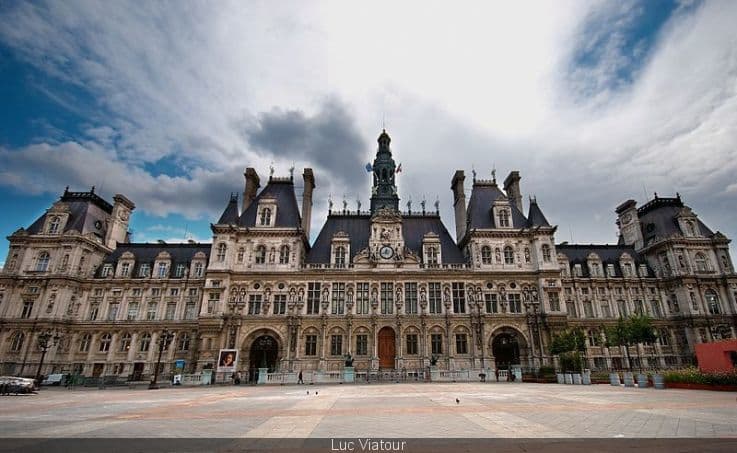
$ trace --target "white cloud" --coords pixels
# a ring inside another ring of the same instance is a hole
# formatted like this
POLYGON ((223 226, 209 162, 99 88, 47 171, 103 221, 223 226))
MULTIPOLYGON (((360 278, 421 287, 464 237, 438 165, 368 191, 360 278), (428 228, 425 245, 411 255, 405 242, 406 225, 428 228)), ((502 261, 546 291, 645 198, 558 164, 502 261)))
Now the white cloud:
MULTIPOLYGON (((144 210, 159 215, 175 212, 191 217, 218 215, 230 192, 241 188, 243 167, 250 164, 265 173, 273 155, 251 147, 240 130, 244 121, 278 108, 317 118, 327 97, 336 97, 350 108, 364 142, 372 144, 362 152, 370 159, 383 117, 394 140, 395 155, 405 170, 400 179, 400 195, 418 203, 424 193, 430 206, 438 195, 451 231, 449 181, 455 168, 475 168, 485 176, 495 163, 501 180, 511 168, 522 170, 524 192, 536 194, 550 221, 561 224, 561 239, 569 239, 568 224, 578 240, 615 241, 613 207, 626 198, 642 198, 643 188, 666 195, 678 190, 708 224, 735 238, 737 221, 730 206, 737 204, 734 176, 737 165, 737 36, 733 31, 737 10, 735 2, 709 2, 674 17, 660 34, 630 83, 611 89, 617 68, 632 62, 622 52, 621 37, 607 41, 599 65, 582 72, 570 67, 571 52, 591 37, 586 25, 601 19, 615 35, 633 19, 634 9, 619 10, 610 4, 559 1, 547 3, 488 3, 456 5, 428 2, 289 4, 226 2, 217 3, 161 3, 85 2, 14 5, 6 10, 0 39, 25 59, 50 74, 91 90, 104 108, 91 114, 86 137, 0 150, 1 183, 55 192, 67 184, 101 184, 109 191, 123 191, 144 210), (164 157, 182 162, 186 176, 153 176, 141 167, 164 157), (581 85, 589 88, 590 96, 581 98, 581 85)), ((328 192, 339 203, 342 191, 367 203, 369 179, 342 188, 329 167, 316 169, 315 229, 325 211, 328 192)), ((292 156, 276 163, 283 174, 291 164, 292 156)))

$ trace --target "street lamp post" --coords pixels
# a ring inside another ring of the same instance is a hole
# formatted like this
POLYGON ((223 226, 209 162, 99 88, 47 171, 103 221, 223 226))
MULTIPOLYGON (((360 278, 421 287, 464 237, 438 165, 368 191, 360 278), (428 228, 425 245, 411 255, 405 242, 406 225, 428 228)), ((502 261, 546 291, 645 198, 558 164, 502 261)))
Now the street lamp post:
POLYGON ((41 373, 45 356, 47 352, 51 347, 55 346, 60 342, 61 336, 57 333, 53 333, 46 331, 40 334, 39 333, 38 342, 39 347, 41 350, 41 357, 35 378, 36 383, 40 388, 41 378, 41 373))
POLYGON ((159 347, 158 358, 153 380, 150 384, 148 388, 151 389, 158 389, 159 387, 157 383, 160 368, 161 358, 164 349, 168 348, 169 345, 173 339, 174 334, 165 329, 161 334, 158 340, 159 347))

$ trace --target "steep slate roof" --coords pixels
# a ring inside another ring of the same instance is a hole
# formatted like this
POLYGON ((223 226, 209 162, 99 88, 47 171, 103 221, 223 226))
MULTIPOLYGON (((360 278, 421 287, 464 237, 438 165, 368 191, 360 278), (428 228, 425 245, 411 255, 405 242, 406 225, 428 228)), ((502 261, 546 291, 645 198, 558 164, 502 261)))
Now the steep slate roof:
MULTIPOLYGON (((585 278, 589 276, 589 270, 587 264, 588 255, 595 252, 601 260, 603 268, 606 269, 608 264, 614 264, 617 276, 621 277, 623 273, 619 263, 622 254, 627 253, 633 260, 636 267, 642 264, 647 264, 644 258, 635 251, 634 247, 623 245, 595 244, 586 245, 584 244, 570 244, 565 243, 556 245, 556 249, 558 253, 562 253, 567 256, 570 265, 581 264, 582 274, 585 278)), ((652 270, 648 267, 648 275, 653 276, 652 270)))
POLYGON ((536 226, 551 226, 542 212, 537 203, 536 199, 531 199, 529 208, 528 213, 528 220, 527 227, 536 226))
POLYGON ((237 224, 239 219, 238 198, 232 194, 230 200, 223 213, 217 223, 217 224, 221 225, 226 224, 237 224))
MULTIPOLYGON (((638 214, 641 224, 643 238, 646 244, 651 240, 657 236, 663 238, 675 235, 682 236, 683 234, 678 224, 677 217, 681 210, 685 207, 680 198, 655 198, 638 209, 638 214)), ((701 233, 706 237, 710 237, 714 234, 712 230, 705 225, 701 220, 698 220, 698 225, 701 233)))
POLYGON ((265 197, 273 197, 277 206, 276 216, 274 226, 279 227, 300 228, 301 224, 301 220, 293 182, 291 178, 276 178, 272 177, 266 186, 256 197, 247 209, 242 213, 238 222, 238 226, 248 227, 252 227, 256 226, 256 220, 258 205, 261 199, 265 197))
MULTIPOLYGON (((494 201, 500 198, 506 200, 506 196, 495 183, 476 181, 473 186, 467 209, 468 229, 478 228, 483 229, 495 228, 494 219, 492 215, 492 205, 494 201)), ((528 226, 528 221, 522 213, 514 204, 510 203, 512 214, 512 226, 515 228, 523 228, 528 226)))
MULTIPOLYGON (((87 192, 70 192, 66 189, 60 200, 68 206, 69 210, 69 215, 65 226, 63 232, 74 230, 84 234, 91 232, 100 237, 104 238, 106 234, 106 220, 112 212, 112 205, 97 195, 93 191, 87 192), (94 226, 98 220, 103 225, 99 229, 94 226)), ((27 230, 31 234, 37 234, 42 233, 47 214, 43 213, 27 230)))
MULTIPOLYGON (((354 256, 369 245, 371 218, 369 214, 330 214, 311 249, 305 261, 309 264, 316 263, 329 263, 331 244, 334 234, 341 231, 349 235, 351 255, 354 256)), ((429 232, 436 233, 439 237, 441 248, 442 263, 464 263, 465 260, 462 253, 453 240, 438 215, 403 214, 402 228, 405 245, 417 255, 422 257, 422 240, 425 234, 429 232)))
MULTIPOLYGON (((195 243, 167 244, 157 243, 153 244, 143 243, 130 243, 126 244, 119 244, 115 251, 104 259, 103 263, 108 264, 116 264, 124 253, 129 252, 133 254, 135 258, 135 264, 131 274, 134 278, 138 278, 140 265, 147 262, 151 267, 151 276, 154 272, 153 265, 159 253, 165 251, 169 253, 171 257, 171 265, 170 269, 174 269, 178 264, 183 264, 189 267, 194 255, 200 252, 204 253, 208 260, 210 255, 211 243, 195 243)), ((173 273, 170 273, 170 278, 175 278, 173 273)), ((101 271, 102 265, 98 271, 98 276, 101 271)))

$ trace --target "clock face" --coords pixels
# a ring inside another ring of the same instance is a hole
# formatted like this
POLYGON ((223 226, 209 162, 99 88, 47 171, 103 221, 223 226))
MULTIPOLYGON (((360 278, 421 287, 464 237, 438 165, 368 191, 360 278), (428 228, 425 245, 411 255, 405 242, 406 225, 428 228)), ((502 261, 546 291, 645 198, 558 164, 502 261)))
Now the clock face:
POLYGON ((389 259, 393 256, 394 252, 392 248, 388 246, 382 246, 379 252, 381 257, 385 259, 389 259))

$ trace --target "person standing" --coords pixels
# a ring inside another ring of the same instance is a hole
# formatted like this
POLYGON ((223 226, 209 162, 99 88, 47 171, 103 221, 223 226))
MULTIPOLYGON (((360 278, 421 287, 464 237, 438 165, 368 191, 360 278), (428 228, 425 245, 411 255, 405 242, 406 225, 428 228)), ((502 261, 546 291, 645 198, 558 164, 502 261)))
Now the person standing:
POLYGON ((303 379, 303 375, 302 370, 300 370, 298 376, 298 384, 304 384, 303 379))

